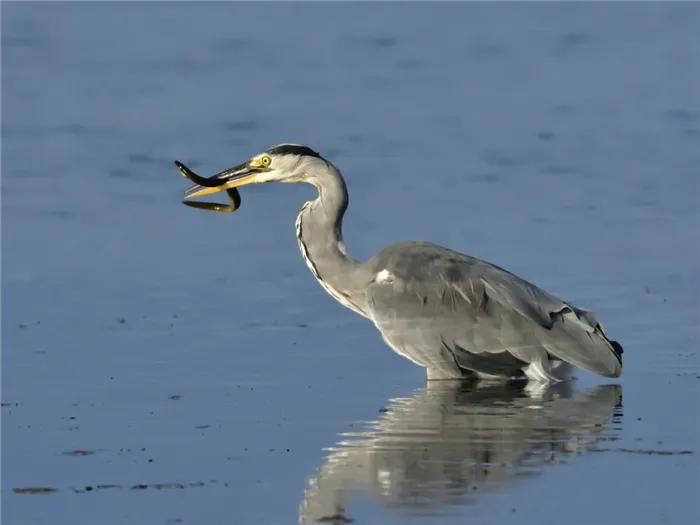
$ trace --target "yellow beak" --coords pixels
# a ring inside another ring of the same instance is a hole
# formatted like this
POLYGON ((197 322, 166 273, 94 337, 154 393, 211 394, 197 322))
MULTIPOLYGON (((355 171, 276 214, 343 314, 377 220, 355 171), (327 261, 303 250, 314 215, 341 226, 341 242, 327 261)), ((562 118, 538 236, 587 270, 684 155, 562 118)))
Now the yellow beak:
POLYGON ((199 185, 194 185, 186 191, 185 199, 189 199, 208 195, 229 189, 255 183, 257 173, 253 173, 223 183, 222 185, 213 187, 203 187, 199 185))
POLYGON ((187 178, 196 183, 185 191, 185 199, 195 198, 246 185, 260 182, 258 179, 260 173, 271 170, 265 167, 255 158, 245 163, 223 171, 211 177, 207 178, 196 176, 188 169, 178 163, 181 173, 187 178))

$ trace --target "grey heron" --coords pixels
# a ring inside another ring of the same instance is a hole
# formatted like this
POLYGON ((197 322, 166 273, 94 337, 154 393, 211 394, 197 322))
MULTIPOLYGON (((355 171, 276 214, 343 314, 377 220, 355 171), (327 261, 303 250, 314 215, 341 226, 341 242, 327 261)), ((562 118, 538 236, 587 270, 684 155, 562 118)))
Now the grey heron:
POLYGON ((240 205, 240 197, 234 206, 235 189, 246 185, 273 182, 313 184, 318 191, 318 198, 303 205, 296 221, 296 233, 301 254, 311 272, 325 290, 340 303, 374 323, 384 340, 394 351, 427 370, 427 380, 454 379, 472 376, 494 378, 525 378, 545 382, 570 380, 571 365, 605 377, 620 377, 622 370, 622 346, 608 338, 595 313, 562 300, 494 264, 428 242, 411 241, 392 244, 364 263, 350 256, 343 241, 342 222, 349 200, 345 181, 338 167, 307 146, 298 144, 280 144, 252 157, 245 162, 208 178, 189 177, 196 183, 185 192, 185 200, 227 190, 233 207, 213 211, 231 211, 240 205))

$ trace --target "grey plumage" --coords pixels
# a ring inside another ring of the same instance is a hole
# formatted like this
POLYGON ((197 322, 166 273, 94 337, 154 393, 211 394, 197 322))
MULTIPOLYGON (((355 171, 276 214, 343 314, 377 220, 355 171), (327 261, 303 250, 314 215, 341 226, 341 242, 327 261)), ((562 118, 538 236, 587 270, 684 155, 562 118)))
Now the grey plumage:
POLYGON ((304 204, 296 222, 296 231, 302 256, 310 270, 324 288, 342 304, 373 322, 387 344, 397 352, 426 369, 429 379, 450 379, 473 375, 504 378, 522 376, 541 381, 556 381, 568 379, 569 364, 606 377, 620 377, 622 369, 621 346, 608 338, 594 313, 561 300, 498 266, 430 243, 416 241, 393 244, 366 262, 359 262, 349 255, 342 238, 342 220, 348 205, 347 189, 341 173, 334 165, 306 146, 284 143, 270 149, 235 168, 218 174, 222 184, 187 193, 188 198, 254 183, 278 182, 307 182, 319 190, 319 199, 304 204))
POLYGON ((621 372, 621 361, 594 315, 572 306, 518 277, 490 263, 425 242, 407 242, 393 245, 385 249, 370 262, 377 270, 386 272, 384 279, 371 281, 367 289, 368 305, 372 318, 388 343, 398 351, 428 369, 434 378, 460 377, 467 369, 483 375, 502 376, 517 376, 529 365, 538 364, 543 371, 550 372, 549 360, 559 360, 604 376, 617 377, 621 372))

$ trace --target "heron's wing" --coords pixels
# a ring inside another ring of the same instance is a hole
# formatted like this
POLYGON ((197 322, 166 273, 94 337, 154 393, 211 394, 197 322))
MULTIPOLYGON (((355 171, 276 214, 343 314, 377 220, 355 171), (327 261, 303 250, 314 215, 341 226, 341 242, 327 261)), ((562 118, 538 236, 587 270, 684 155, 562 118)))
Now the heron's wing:
POLYGON ((494 265, 428 243, 404 243, 389 247, 373 261, 377 276, 367 289, 368 306, 373 320, 389 344, 404 355, 429 368, 437 364, 499 374, 514 372, 526 365, 551 356, 596 373, 608 376, 619 375, 620 363, 594 314, 569 305, 535 286, 494 265))

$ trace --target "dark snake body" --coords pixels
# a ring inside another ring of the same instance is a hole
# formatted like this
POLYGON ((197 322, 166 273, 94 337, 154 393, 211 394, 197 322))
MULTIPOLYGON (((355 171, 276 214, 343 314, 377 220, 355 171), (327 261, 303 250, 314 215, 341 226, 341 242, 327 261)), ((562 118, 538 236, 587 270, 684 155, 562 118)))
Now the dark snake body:
MULTIPOLYGON (((235 188, 230 188, 225 190, 229 198, 230 204, 224 204, 208 202, 201 202, 184 200, 182 204, 195 208, 225 213, 232 213, 241 207, 241 197, 239 191, 235 188)), ((200 176, 179 161, 174 161, 182 175, 196 185, 204 187, 217 187, 223 185, 226 181, 219 179, 215 176, 207 178, 200 176)))

